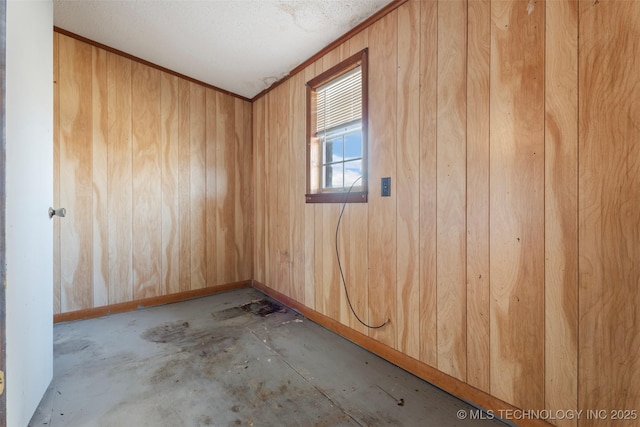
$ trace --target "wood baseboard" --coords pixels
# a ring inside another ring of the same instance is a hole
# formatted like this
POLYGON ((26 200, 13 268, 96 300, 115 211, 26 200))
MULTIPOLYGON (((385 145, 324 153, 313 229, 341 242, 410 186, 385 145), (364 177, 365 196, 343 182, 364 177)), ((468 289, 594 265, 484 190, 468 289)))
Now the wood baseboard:
POLYGON ((166 295, 154 297, 133 301, 81 310, 63 313, 54 314, 54 323, 66 322, 106 316, 107 315, 137 310, 140 308, 145 308, 162 305, 215 294, 226 291, 250 287, 253 285, 251 280, 237 282, 211 287, 166 295))
MULTIPOLYGON (((299 302, 261 283, 254 280, 252 286, 268 295, 313 321, 403 369, 447 392, 474 405, 489 411, 498 418, 502 414, 507 421, 525 427, 548 427, 553 425, 541 419, 525 419, 535 416, 533 411, 527 412, 513 406, 493 396, 442 372, 433 367, 413 358, 375 340, 341 323, 305 306, 299 302)), ((546 413, 540 413, 543 417, 546 413)))

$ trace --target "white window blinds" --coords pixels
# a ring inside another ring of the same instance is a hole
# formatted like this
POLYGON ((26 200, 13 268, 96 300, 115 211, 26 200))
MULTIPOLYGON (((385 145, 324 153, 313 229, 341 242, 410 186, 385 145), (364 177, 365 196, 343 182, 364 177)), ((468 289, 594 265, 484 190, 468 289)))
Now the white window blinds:
POLYGON ((362 115, 362 79, 361 66, 358 67, 342 76, 320 87, 316 90, 317 96, 317 133, 330 131, 338 127, 355 121, 361 119, 362 115))

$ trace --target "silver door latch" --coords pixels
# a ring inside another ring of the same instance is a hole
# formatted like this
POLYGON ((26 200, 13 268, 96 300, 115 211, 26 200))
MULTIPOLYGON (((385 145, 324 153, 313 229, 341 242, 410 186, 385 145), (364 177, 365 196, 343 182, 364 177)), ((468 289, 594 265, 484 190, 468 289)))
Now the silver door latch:
POLYGON ((48 214, 50 219, 54 217, 53 216, 65 217, 66 215, 66 209, 64 208, 54 209, 51 207, 49 207, 48 214))

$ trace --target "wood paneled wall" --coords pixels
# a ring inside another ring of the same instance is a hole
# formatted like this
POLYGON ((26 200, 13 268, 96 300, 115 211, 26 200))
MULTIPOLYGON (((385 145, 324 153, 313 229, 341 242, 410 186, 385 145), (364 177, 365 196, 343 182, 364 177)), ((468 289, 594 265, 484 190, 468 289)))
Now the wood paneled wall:
MULTIPOLYGON (((594 3, 584 1, 579 4, 580 29, 579 46, 579 199, 579 340, 580 344, 578 377, 580 406, 584 408, 606 408, 631 410, 640 408, 640 280, 640 2, 604 2, 594 3)), ((638 425, 639 421, 601 419, 592 424, 599 426, 617 426, 638 425)))
POLYGON ((54 274, 55 314, 126 302, 253 279, 253 201, 251 104, 59 33, 54 33, 55 125, 54 151, 55 155, 54 196, 56 206, 67 208, 67 217, 55 222, 55 263, 54 274))
POLYGON ((615 421, 588 418, 586 410, 640 409, 640 230, 640 62, 640 1, 410 0, 253 102, 255 213, 254 278, 268 287, 482 391, 522 409, 585 410, 580 419, 553 419, 558 426, 615 425, 615 421), (304 203, 305 82, 363 47, 369 47, 369 203, 347 205, 338 243, 349 292, 358 315, 374 325, 390 318, 390 324, 377 331, 362 327, 347 308, 335 257, 334 238, 340 205, 304 203), (392 197, 381 198, 379 183, 383 176, 392 176, 392 197))

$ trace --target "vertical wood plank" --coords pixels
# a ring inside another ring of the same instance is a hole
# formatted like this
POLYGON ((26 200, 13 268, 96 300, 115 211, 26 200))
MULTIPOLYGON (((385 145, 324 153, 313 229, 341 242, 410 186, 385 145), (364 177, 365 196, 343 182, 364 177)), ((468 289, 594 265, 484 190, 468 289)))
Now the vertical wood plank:
POLYGON ((490 393, 490 288, 489 265, 489 137, 490 115, 489 104, 491 13, 490 0, 470 0, 468 4, 467 95, 467 191, 466 195, 467 237, 467 309, 467 382, 477 388, 490 393))
POLYGON ((235 153, 236 149, 235 132, 235 109, 233 99, 227 95, 218 93, 216 108, 216 172, 217 176, 216 185, 216 203, 217 207, 216 214, 216 250, 217 280, 219 284, 228 283, 232 281, 233 272, 237 269, 237 252, 239 248, 236 244, 234 229, 235 216, 240 213, 235 210, 234 196, 236 192, 236 183, 234 171, 237 166, 235 153))
POLYGON ((419 138, 420 124, 419 72, 420 60, 420 4, 416 2, 409 2, 398 8, 398 91, 397 148, 397 273, 397 322, 398 350, 418 360, 420 352, 420 347, 419 248, 419 200, 416 196, 419 192, 420 166, 420 142, 419 138))
POLYGON ((254 102, 252 107, 253 123, 254 159, 254 183, 255 187, 254 224, 254 231, 255 235, 254 246, 254 279, 266 285, 265 272, 265 221, 266 217, 265 204, 265 140, 264 136, 265 132, 265 122, 264 107, 266 96, 263 96, 254 102))
POLYGON ((271 165, 269 164, 272 155, 269 151, 269 139, 271 112, 270 103, 271 105, 271 97, 268 93, 264 100, 263 106, 262 151, 263 155, 262 159, 263 175, 263 202, 264 216, 263 227, 264 249, 263 257, 264 277, 265 283, 271 283, 270 279, 271 275, 270 259, 273 258, 271 254, 272 243, 270 239, 272 232, 270 221, 272 216, 271 211, 273 205, 270 199, 270 191, 269 187, 270 177, 270 169, 271 165))
MULTIPOLYGON (((341 300, 345 298, 343 290, 341 288, 341 280, 337 261, 335 241, 336 234, 335 232, 341 205, 336 203, 322 205, 320 217, 316 216, 316 221, 322 221, 322 235, 316 235, 316 239, 320 240, 323 270, 322 271, 322 294, 324 313, 331 318, 340 321, 341 317, 341 300)), ((344 238, 346 228, 342 229, 339 237, 338 246, 344 238)), ((342 250, 342 261, 349 261, 344 258, 344 250, 342 250)))
POLYGON ((232 163, 234 166, 230 177, 234 182, 234 188, 232 200, 234 207, 235 214, 232 220, 232 241, 235 248, 234 259, 234 267, 230 274, 230 282, 238 281, 242 277, 243 265, 243 260, 241 255, 243 252, 245 237, 245 230, 250 233, 250 228, 245 221, 247 214, 244 208, 243 199, 251 200, 251 192, 243 185, 242 170, 246 170, 246 174, 250 175, 251 168, 244 168, 245 161, 243 156, 245 145, 244 108, 242 100, 232 97, 233 136, 233 156, 232 163))
POLYGON ((454 0, 438 3, 438 84, 437 101, 438 105, 437 128, 437 299, 438 335, 438 369, 461 380, 466 379, 466 177, 466 46, 467 13, 465 1, 454 0))
POLYGON ((161 210, 162 206, 161 179, 161 143, 160 139, 161 121, 160 97, 161 91, 160 71, 137 62, 132 64, 132 159, 133 181, 133 253, 134 299, 141 299, 161 295, 162 246, 161 237, 162 223, 161 210))
POLYGON ((191 82, 189 86, 190 154, 190 205, 191 257, 190 261, 191 267, 191 289, 199 289, 206 287, 206 247, 205 243, 206 237, 206 152, 206 92, 204 87, 191 82))
POLYGON ((92 137, 93 141, 92 152, 93 207, 93 297, 92 306, 95 307, 107 305, 109 301, 108 224, 108 158, 107 77, 107 51, 92 46, 92 137))
MULTIPOLYGON (((234 216, 230 218, 229 225, 231 231, 228 245, 232 250, 230 266, 227 283, 235 282, 239 279, 242 261, 241 255, 244 239, 244 219, 245 213, 241 207, 239 194, 243 188, 240 173, 243 164, 243 160, 238 156, 242 151, 241 142, 244 135, 244 131, 242 126, 243 120, 243 109, 240 99, 226 95, 229 100, 229 111, 230 123, 229 136, 230 140, 229 145, 230 150, 227 154, 229 162, 232 166, 228 177, 229 183, 228 187, 232 196, 230 201, 233 207, 234 216)), ((247 197, 251 194, 249 192, 243 197, 247 197)))
MULTIPOLYGON (((59 51, 59 34, 54 31, 53 38, 53 53, 54 89, 53 100, 54 104, 53 131, 53 198, 54 207, 60 207, 60 103, 60 75, 59 70, 60 66, 59 51)), ((61 312, 61 266, 60 225, 60 221, 53 221, 53 228, 53 307, 53 311, 56 315, 61 312)))
POLYGON ((235 98, 235 130, 237 145, 235 167, 235 172, 238 188, 235 194, 236 211, 241 213, 235 217, 235 231, 236 241, 240 248, 237 254, 238 260, 238 268, 234 281, 253 279, 253 242, 255 241, 253 229, 254 203, 253 169, 252 164, 254 155, 252 125, 252 107, 251 103, 235 98))
MULTIPOLYGON (((368 221, 368 203, 355 203, 347 205, 343 219, 343 226, 348 236, 344 259, 348 262, 344 266, 347 286, 350 300, 355 312, 364 322, 368 322, 368 221)), ((353 55, 368 47, 369 39, 369 30, 365 29, 354 36, 349 41, 349 55, 353 55)), ((367 334, 367 328, 359 322, 349 309, 347 313, 349 326, 362 333, 367 334)), ((341 298, 344 307, 347 298, 341 298)), ((340 289, 341 295, 345 289, 340 289)))
POLYGON ((178 85, 178 182, 179 234, 179 275, 180 291, 186 291, 191 289, 191 181, 190 164, 191 160, 190 137, 191 130, 190 125, 190 85, 188 81, 184 80, 179 80, 178 85))
POLYGON ((306 162, 306 121, 298 119, 306 117, 306 90, 303 71, 292 77, 290 87, 290 107, 287 121, 290 125, 290 142, 291 182, 289 200, 291 211, 291 234, 290 243, 292 264, 291 285, 291 297, 300 302, 305 302, 305 274, 306 260, 309 255, 305 249, 305 241, 306 219, 305 214, 306 170, 304 166, 306 162))
POLYGON ((437 65, 438 1, 422 1, 420 12, 421 21, 420 50, 420 181, 420 276, 420 360, 432 366, 437 367, 437 315, 436 238, 436 201, 437 193, 436 186, 437 148, 437 82, 438 70, 437 65))
MULTIPOLYGON (((305 253, 304 268, 305 273, 304 278, 304 302, 306 306, 312 309, 316 309, 315 301, 316 275, 316 268, 315 264, 316 260, 315 243, 315 216, 316 208, 314 204, 309 204, 305 203, 304 211, 305 223, 304 231, 305 235, 304 248, 305 253)), ((303 71, 305 84, 315 76, 315 64, 311 64, 303 71)), ((307 142, 305 132, 305 151, 307 142)), ((302 117, 306 117, 306 106, 305 111, 302 117)), ((305 193, 306 191, 306 175, 305 177, 305 193)), ((306 165, 306 156, 305 162, 300 165, 306 165)), ((301 169, 305 166, 300 166, 301 169)))
POLYGON ((490 3, 492 9, 490 163, 490 205, 491 353, 491 391, 493 395, 521 408, 540 409, 544 403, 544 162, 544 5, 515 0, 490 3))
MULTIPOLYGON (((577 273, 578 253, 577 180, 578 117, 577 113, 578 57, 578 6, 575 0, 546 2, 545 95, 545 327, 545 409, 556 411, 566 408, 578 408, 577 376, 578 372, 577 337, 578 308, 577 303, 578 290, 577 273)), ((556 420, 557 426, 577 426, 578 420, 556 420)))
MULTIPOLYGON (((581 409, 601 408, 607 410, 640 408, 640 262, 640 101, 640 3, 624 1, 581 2, 579 6, 579 300, 579 405, 581 409)), ((634 424, 638 421, 601 419, 591 421, 588 426, 624 426, 634 424)))
MULTIPOLYGON (((218 171, 217 157, 219 149, 218 145, 225 143, 219 138, 217 128, 219 120, 217 117, 218 109, 218 93, 210 89, 206 89, 206 96, 206 208, 206 278, 207 286, 212 286, 223 283, 219 276, 222 267, 216 258, 218 251, 218 239, 224 239, 224 232, 220 228, 218 224, 218 206, 220 202, 218 196, 217 179, 220 175, 221 184, 224 184, 225 166, 222 164, 222 170, 218 171)), ((221 250, 225 250, 224 246, 221 250)))
POLYGON ((324 233, 323 227, 324 223, 322 219, 323 217, 321 207, 314 204, 314 266, 313 270, 314 274, 314 285, 313 300, 316 311, 325 314, 326 307, 325 303, 323 281, 323 251, 322 240, 320 237, 324 233))
POLYGON ((271 136, 272 148, 275 152, 275 166, 276 177, 274 194, 276 203, 275 211, 276 239, 276 257, 275 278, 281 291, 287 295, 291 295, 291 251, 289 245, 289 238, 291 231, 289 200, 289 191, 291 179, 290 173, 291 169, 289 145, 290 141, 288 129, 290 79, 277 88, 275 92, 276 98, 274 107, 276 120, 274 130, 275 134, 271 136))
POLYGON ((91 307, 93 303, 93 262, 92 255, 93 243, 92 226, 93 222, 92 213, 92 88, 91 79, 92 55, 90 46, 66 36, 60 36, 59 40, 60 140, 60 204, 67 209, 66 221, 60 221, 61 273, 61 311, 70 311, 91 307))
POLYGON ((178 181, 179 151, 179 117, 178 78, 163 72, 161 76, 161 92, 160 96, 161 110, 161 167, 162 183, 161 187, 162 195, 162 234, 161 238, 162 262, 162 291, 165 295, 180 292, 180 258, 179 235, 180 230, 179 215, 178 181))
POLYGON ((133 300, 132 235, 132 174, 131 109, 131 61, 112 53, 107 53, 107 87, 108 109, 108 182, 109 230, 108 234, 109 256, 109 305, 133 300))
POLYGON ((370 331, 370 336, 392 347, 396 347, 396 335, 395 330, 397 321, 396 304, 397 287, 396 277, 397 253, 396 228, 388 225, 396 223, 397 185, 392 189, 391 197, 381 198, 378 194, 381 177, 396 177, 396 137, 397 111, 396 104, 397 12, 393 11, 370 27, 369 40, 370 45, 369 60, 369 175, 370 179, 369 218, 369 302, 369 322, 377 326, 389 319, 390 323, 384 327, 370 331))
POLYGON ((278 162, 277 127, 279 94, 275 91, 269 98, 267 113, 268 117, 266 133, 266 144, 265 148, 267 155, 267 183, 266 194, 268 210, 267 235, 266 234, 267 246, 267 254, 266 263, 268 275, 267 276, 268 283, 273 283, 276 290, 283 292, 282 282, 278 281, 278 271, 281 260, 278 251, 278 236, 279 234, 277 212, 278 204, 277 194, 278 176, 278 162))
POLYGON ((264 141, 265 165, 264 171, 265 189, 265 221, 264 225, 265 235, 265 282, 277 290, 280 290, 279 284, 274 273, 275 266, 278 261, 275 251, 275 245, 277 233, 276 218, 275 210, 277 201, 274 191, 277 180, 277 173, 276 164, 277 160, 275 143, 273 143, 274 125, 277 116, 275 114, 276 110, 275 106, 276 98, 274 92, 269 92, 265 98, 265 118, 264 141))

